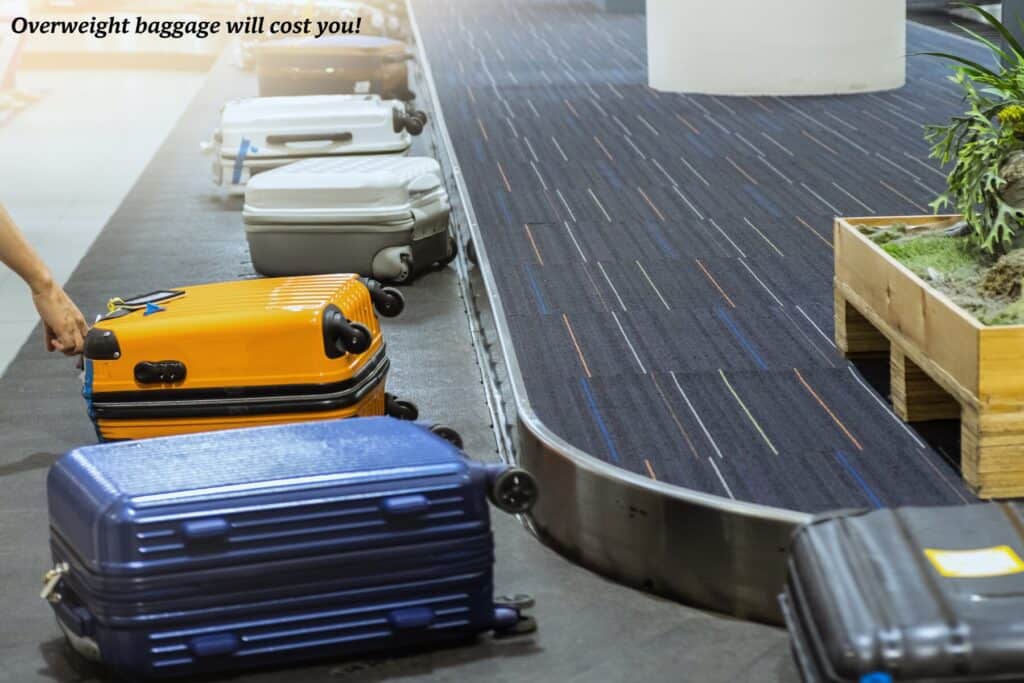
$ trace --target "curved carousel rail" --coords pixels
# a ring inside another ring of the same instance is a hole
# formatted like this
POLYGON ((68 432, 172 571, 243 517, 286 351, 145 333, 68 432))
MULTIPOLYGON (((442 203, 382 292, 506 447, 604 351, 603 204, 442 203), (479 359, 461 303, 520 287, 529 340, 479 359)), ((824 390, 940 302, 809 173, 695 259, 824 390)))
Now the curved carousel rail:
POLYGON ((459 255, 458 264, 500 451, 505 459, 516 461, 536 476, 543 495, 531 514, 532 527, 549 543, 584 566, 625 583, 666 595, 690 604, 754 620, 778 623, 781 619, 776 599, 784 581, 786 548, 793 528, 812 519, 809 514, 727 499, 648 479, 607 463, 576 448, 547 428, 530 405, 502 302, 454 147, 450 138, 411 0, 405 0, 417 51, 440 139, 439 151, 455 184, 463 221, 453 221, 464 245, 469 239, 474 246, 477 269, 471 275, 465 254, 459 255), (487 328, 492 329, 504 367, 493 368, 487 353, 487 328))

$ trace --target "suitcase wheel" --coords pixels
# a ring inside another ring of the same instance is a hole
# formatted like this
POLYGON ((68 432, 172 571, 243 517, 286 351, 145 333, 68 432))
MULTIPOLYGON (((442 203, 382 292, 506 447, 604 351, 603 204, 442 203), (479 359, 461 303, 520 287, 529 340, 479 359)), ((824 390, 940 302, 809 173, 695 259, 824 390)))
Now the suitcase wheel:
POLYGON ((449 234, 447 242, 447 255, 437 263, 439 268, 442 268, 453 262, 458 254, 458 242, 449 234))
POLYGON ((405 304, 404 297, 399 290, 391 287, 383 287, 378 281, 371 278, 361 278, 361 280, 367 288, 376 311, 382 316, 387 317, 396 317, 404 311, 405 304))
POLYGON ((359 323, 351 322, 352 333, 342 338, 342 344, 348 352, 357 354, 365 352, 371 346, 372 340, 372 334, 367 327, 359 323))
POLYGON ((466 244, 466 257, 470 263, 479 268, 479 264, 474 242, 471 238, 466 244))
POLYGON ((395 317, 399 315, 403 312, 405 305, 404 297, 397 289, 389 287, 380 288, 378 296, 374 300, 375 308, 380 315, 386 317, 395 317))
POLYGON ((414 263, 410 255, 410 257, 403 259, 404 266, 399 274, 394 277, 392 281, 397 284, 403 284, 409 281, 413 278, 414 270, 414 263))
POLYGON ((374 256, 371 266, 371 270, 375 277, 395 283, 404 283, 412 279, 415 269, 410 245, 398 247, 388 247, 381 250, 374 256))
POLYGON ((347 320, 340 310, 332 305, 325 311, 323 326, 324 345, 329 358, 338 358, 346 352, 357 354, 365 352, 371 346, 373 339, 372 334, 368 328, 360 323, 347 320))
POLYGON ((419 415, 418 408, 414 402, 399 399, 391 394, 386 394, 385 399, 385 411, 386 415, 400 420, 409 421, 414 421, 418 419, 419 415))
POLYGON ((434 424, 429 428, 431 432, 454 445, 456 448, 463 449, 463 441, 460 434, 452 428, 445 425, 434 424))
POLYGON ((411 104, 407 107, 406 128, 410 134, 415 136, 421 134, 427 124, 428 118, 426 113, 421 110, 414 110, 411 104))
POLYGON ((393 109, 393 129, 395 133, 400 133, 404 130, 413 136, 418 136, 423 132, 425 121, 425 116, 421 117, 407 105, 404 110, 398 109, 393 109))
POLYGON ((529 472, 517 467, 511 467, 504 471, 495 478, 491 486, 490 497, 492 503, 500 509, 511 514, 520 514, 528 512, 536 502, 538 495, 538 491, 535 480, 529 472))
POLYGON ((416 136, 420 135, 424 129, 424 123, 418 118, 414 117, 410 117, 405 120, 405 128, 411 135, 416 136))
POLYGON ((534 617, 526 615, 520 615, 518 621, 509 627, 495 630, 494 635, 497 638, 511 637, 533 633, 537 631, 537 623, 534 617))
POLYGON ((525 594, 506 595, 496 596, 493 601, 496 606, 507 607, 518 610, 523 610, 531 608, 535 605, 535 601, 532 596, 525 594))

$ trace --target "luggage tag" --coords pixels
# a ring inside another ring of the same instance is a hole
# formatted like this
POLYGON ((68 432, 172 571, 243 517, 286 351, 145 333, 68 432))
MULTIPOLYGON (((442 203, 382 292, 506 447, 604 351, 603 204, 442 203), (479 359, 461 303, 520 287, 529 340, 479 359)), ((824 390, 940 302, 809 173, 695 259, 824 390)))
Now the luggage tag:
POLYGON ((68 563, 59 563, 53 568, 47 571, 43 576, 43 587, 40 593, 40 598, 52 602, 56 602, 60 600, 59 593, 55 593, 57 588, 64 575, 68 573, 70 569, 68 563))
POLYGON ((924 553, 941 576, 948 578, 986 578, 1012 575, 1024 572, 1024 562, 1010 545, 1001 545, 992 547, 967 550, 945 550, 925 548, 924 553))
POLYGON ((127 299, 117 297, 110 299, 107 303, 108 313, 100 317, 97 321, 114 319, 122 317, 136 311, 143 310, 145 317, 165 310, 160 304, 185 296, 185 290, 160 290, 127 299))

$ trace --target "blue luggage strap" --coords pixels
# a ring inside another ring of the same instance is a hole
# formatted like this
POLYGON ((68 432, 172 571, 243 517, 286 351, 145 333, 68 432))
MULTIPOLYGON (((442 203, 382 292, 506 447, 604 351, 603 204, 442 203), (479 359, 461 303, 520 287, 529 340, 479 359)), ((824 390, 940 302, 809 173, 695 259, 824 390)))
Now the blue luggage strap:
POLYGON ((232 185, 237 185, 240 183, 245 159, 250 149, 251 144, 248 138, 243 137, 240 143, 238 151, 234 162, 232 180, 232 185))

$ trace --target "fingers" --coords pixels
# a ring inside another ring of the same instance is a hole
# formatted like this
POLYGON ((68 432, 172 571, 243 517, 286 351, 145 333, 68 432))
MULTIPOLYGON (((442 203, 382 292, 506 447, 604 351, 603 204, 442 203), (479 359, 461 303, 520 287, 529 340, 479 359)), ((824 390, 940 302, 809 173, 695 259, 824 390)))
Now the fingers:
POLYGON ((75 346, 72 352, 65 351, 65 355, 79 355, 83 353, 84 349, 84 334, 80 330, 76 329, 74 339, 75 346))
POLYGON ((75 348, 74 355, 81 354, 84 350, 84 342, 89 329, 88 325, 80 312, 76 307, 75 310, 75 348))
POLYGON ((84 346, 84 340, 88 331, 88 325, 80 311, 62 289, 56 288, 32 296, 44 323, 44 339, 48 350, 62 352, 67 355, 74 355, 82 353, 84 346))
POLYGON ((56 335, 52 328, 48 325, 44 325, 44 344, 47 351, 51 352, 59 348, 56 335))
POLYGON ((58 335, 59 347, 57 348, 66 355, 74 355, 81 353, 83 345, 83 337, 76 327, 69 325, 58 335))

